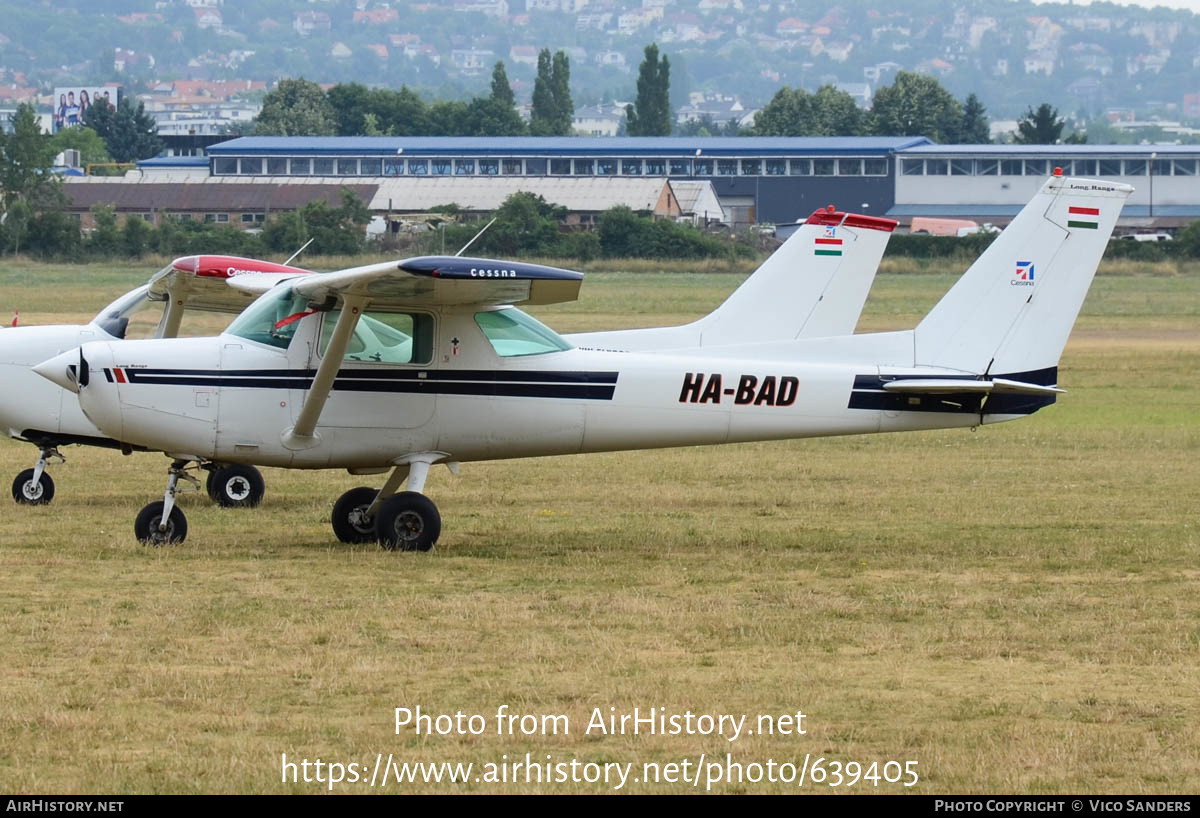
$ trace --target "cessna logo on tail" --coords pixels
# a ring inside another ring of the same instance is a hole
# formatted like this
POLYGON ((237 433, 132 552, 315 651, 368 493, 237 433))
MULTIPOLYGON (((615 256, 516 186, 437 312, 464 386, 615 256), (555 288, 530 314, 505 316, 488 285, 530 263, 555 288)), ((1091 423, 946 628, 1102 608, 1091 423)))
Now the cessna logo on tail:
POLYGON ((1013 280, 1009 283, 1013 286, 1034 286, 1035 267, 1033 261, 1017 261, 1013 280))
POLYGON ((761 379, 754 375, 740 375, 736 386, 724 387, 721 373, 710 374, 706 382, 704 373, 685 373, 679 399, 679 403, 709 403, 720 404, 723 397, 731 397, 736 405, 790 406, 796 401, 799 380, 795 377, 768 375, 761 379))
POLYGON ((470 277, 496 278, 515 277, 519 274, 516 269, 508 269, 498 268, 494 269, 478 268, 472 267, 470 270, 470 277))

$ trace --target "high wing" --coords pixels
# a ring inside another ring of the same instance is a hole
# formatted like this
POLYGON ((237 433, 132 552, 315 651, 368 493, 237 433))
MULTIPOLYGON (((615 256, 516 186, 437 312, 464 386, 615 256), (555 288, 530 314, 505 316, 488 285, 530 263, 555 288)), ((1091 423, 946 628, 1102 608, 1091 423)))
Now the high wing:
MULTIPOLYGON (((357 323, 366 307, 434 306, 488 306, 528 304, 549 304, 578 299, 583 273, 536 264, 480 258, 445 256, 425 256, 362 266, 336 272, 306 276, 292 283, 292 293, 309 298, 309 304, 334 306, 339 301, 343 306, 302 408, 293 427, 284 433, 285 446, 300 449, 314 444, 316 427, 357 323)), ((265 275, 256 275, 228 279, 233 288, 258 293, 274 286, 265 275)))
POLYGON ((228 282, 242 276, 262 276, 275 283, 297 275, 308 275, 311 271, 272 262, 234 256, 214 255, 196 255, 178 258, 151 277, 148 283, 149 295, 152 300, 170 300, 172 305, 193 309, 222 312, 241 312, 254 296, 243 290, 227 286, 228 282))
MULTIPOLYGON (((583 273, 536 264, 480 258, 445 256, 425 256, 363 266, 304 278, 294 284, 293 291, 318 303, 334 298, 360 297, 377 306, 534 305, 558 303, 578 299, 583 273)), ((266 275, 232 277, 228 283, 234 288, 259 295, 272 287, 279 279, 266 275)))

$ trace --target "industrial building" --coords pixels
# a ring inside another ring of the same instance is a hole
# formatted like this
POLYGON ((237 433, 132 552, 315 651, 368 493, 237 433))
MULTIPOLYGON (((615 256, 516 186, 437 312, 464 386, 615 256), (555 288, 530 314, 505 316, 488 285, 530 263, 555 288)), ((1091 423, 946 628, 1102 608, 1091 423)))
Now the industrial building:
MULTIPOLYGON (((1118 230, 1176 228, 1200 216, 1200 145, 938 145, 923 137, 667 138, 511 137, 241 137, 210 146, 205 157, 163 157, 145 161, 118 183, 182 185, 181 197, 197 183, 206 185, 307 186, 362 186, 365 201, 382 220, 396 214, 425 212, 437 204, 456 204, 469 213, 489 213, 510 193, 527 189, 569 209, 569 222, 586 227, 601 211, 619 203, 666 218, 691 218, 697 223, 721 222, 736 227, 754 223, 790 223, 830 204, 840 209, 895 218, 907 226, 914 217, 964 218, 1004 225, 1058 166, 1067 174, 1126 182, 1137 188, 1124 211, 1118 230)), ((267 212, 294 207, 292 194, 275 198, 262 194, 267 212)), ((158 209, 147 197, 146 206, 127 200, 133 213, 158 209)))

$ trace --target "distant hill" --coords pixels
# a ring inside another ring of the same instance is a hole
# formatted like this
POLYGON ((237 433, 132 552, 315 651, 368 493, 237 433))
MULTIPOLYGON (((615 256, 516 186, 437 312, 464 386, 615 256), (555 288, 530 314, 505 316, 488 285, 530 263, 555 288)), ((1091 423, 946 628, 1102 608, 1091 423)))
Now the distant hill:
POLYGON ((577 106, 633 97, 642 47, 656 41, 672 62, 672 103, 681 107, 694 90, 739 96, 747 108, 762 106, 782 84, 814 89, 827 82, 866 84, 873 91, 901 69, 931 72, 959 99, 976 92, 993 118, 1016 118, 1029 105, 1048 101, 1063 112, 1094 116, 1112 108, 1179 119, 1200 119, 1200 17, 1190 12, 1096 4, 1087 7, 1026 2, 910 0, 901 7, 878 0, 756 2, 752 0, 423 0, 315 0, 302 4, 284 0, 46 0, 34 3, 0 0, 0 104, 6 89, 120 81, 137 91, 171 79, 271 80, 296 75, 324 83, 352 81, 393 86, 407 84, 431 96, 454 98, 485 92, 493 63, 504 60, 520 101, 532 91, 537 49, 567 49, 571 59, 572 92, 577 106), (1185 95, 1196 95, 1185 111, 1185 95))

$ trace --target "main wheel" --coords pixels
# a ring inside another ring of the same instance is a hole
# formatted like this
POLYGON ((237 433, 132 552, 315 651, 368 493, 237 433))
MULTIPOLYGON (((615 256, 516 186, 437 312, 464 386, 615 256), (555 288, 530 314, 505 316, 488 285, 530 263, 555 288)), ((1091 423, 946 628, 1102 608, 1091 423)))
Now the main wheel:
POLYGON ((244 465, 231 465, 211 470, 205 485, 211 499, 221 507, 230 508, 251 508, 259 505, 265 493, 265 482, 260 472, 252 466, 244 465))
POLYGON ((155 501, 144 507, 137 516, 134 527, 136 537, 142 544, 157 546, 176 544, 185 541, 187 533, 187 524, 185 515, 178 506, 173 507, 163 530, 159 529, 164 505, 163 501, 155 501))
POLYGON ((333 530, 340 542, 353 544, 371 542, 376 540, 375 520, 366 516, 366 511, 374 501, 379 492, 375 488, 365 487, 357 487, 346 492, 336 502, 333 509, 331 520, 333 530))
POLYGON ((441 521, 440 514, 432 501, 421 493, 406 491, 394 495, 385 501, 376 515, 375 525, 376 533, 382 547, 389 550, 426 551, 431 549, 440 535, 441 521))
POLYGON ((49 474, 44 470, 38 482, 33 482, 34 469, 26 469, 17 475, 12 485, 12 495, 15 501, 19 504, 38 505, 50 503, 54 495, 54 484, 49 474))

